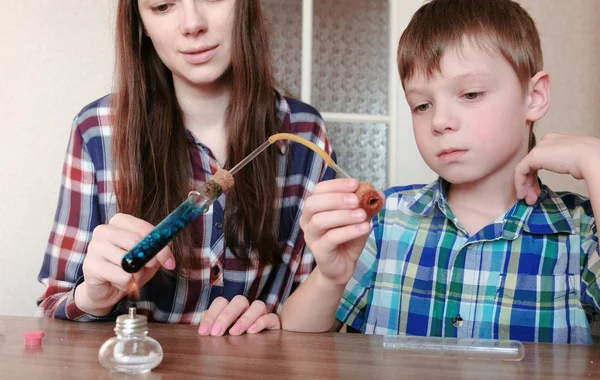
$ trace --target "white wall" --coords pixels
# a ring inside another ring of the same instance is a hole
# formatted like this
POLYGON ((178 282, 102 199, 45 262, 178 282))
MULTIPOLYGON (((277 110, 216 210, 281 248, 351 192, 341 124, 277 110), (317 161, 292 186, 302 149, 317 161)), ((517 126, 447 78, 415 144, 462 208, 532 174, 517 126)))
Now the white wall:
MULTIPOLYGON (((546 70, 550 74, 552 82, 552 104, 549 112, 537 127, 538 141, 545 133, 562 132, 589 135, 600 137, 600 63, 600 27, 597 16, 600 12, 600 1, 590 0, 551 1, 545 0, 517 0, 532 16, 536 22, 541 36, 546 70)), ((557 190, 569 190, 584 194, 588 194, 584 182, 551 173, 543 172, 541 176, 545 183, 557 190)))
MULTIPOLYGON (((0 249, 0 315, 33 315, 36 301, 43 289, 36 281, 57 201, 63 159, 72 118, 87 103, 109 92, 111 88, 113 61, 113 21, 115 0, 54 0, 50 1, 30 0, 2 1, 3 9, 0 18, 0 124, 4 136, 0 141, 0 178, 4 184, 0 188, 0 241, 4 243, 0 249)), ((545 0, 520 0, 537 21, 542 35, 547 69, 553 77, 553 104, 550 113, 538 126, 538 135, 552 131, 568 131, 600 136, 600 25, 593 16, 600 14, 600 0, 549 1, 545 0)), ((401 162, 418 162, 418 170, 401 164, 402 173, 398 183, 420 182, 428 178, 414 145, 409 119, 404 115, 402 130, 401 162)), ((543 174, 544 180, 557 189, 569 189, 585 193, 584 184, 566 177, 543 174)), ((417 7, 421 0, 410 0, 410 7, 417 7)))
MULTIPOLYGON (((412 127, 412 113, 405 99, 404 92, 399 77, 397 66, 397 46, 402 33, 410 21, 413 15, 425 1, 421 0, 390 0, 398 2, 390 8, 396 12, 397 23, 390 28, 392 38, 395 42, 391 51, 392 55, 391 60, 395 63, 390 75, 393 75, 392 81, 395 88, 395 93, 392 97, 392 101, 398 102, 396 119, 395 125, 391 125, 388 135, 388 186, 394 186, 407 184, 428 183, 434 180, 437 176, 425 163, 421 158, 415 143, 412 127)), ((393 108, 390 104, 390 110, 394 112, 393 108)))
POLYGON ((2 135, 0 142, 0 243, 0 315, 32 315, 35 310, 35 301, 44 289, 36 280, 53 220, 60 184, 62 165, 72 119, 83 106, 109 92, 112 84, 114 0, 55 0, 49 1, 31 0, 3 1, 0 19, 0 124, 2 135))

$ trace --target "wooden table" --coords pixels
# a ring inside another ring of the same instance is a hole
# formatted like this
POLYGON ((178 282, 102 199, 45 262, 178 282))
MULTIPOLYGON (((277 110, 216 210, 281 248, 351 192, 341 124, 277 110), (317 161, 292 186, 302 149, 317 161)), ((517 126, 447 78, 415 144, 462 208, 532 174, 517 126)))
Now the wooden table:
MULTIPOLYGON (((572 345, 526 344, 526 358, 520 362, 507 362, 445 359, 400 355, 397 351, 383 350, 382 336, 368 336, 356 334, 305 334, 276 331, 236 337, 227 336, 218 338, 197 336, 197 326, 150 324, 148 334, 160 342, 164 351, 163 363, 149 374, 135 378, 152 379, 183 378, 264 379, 416 379, 421 380, 438 378, 449 379, 576 379, 585 378, 600 379, 600 346, 572 345)), ((0 317, 0 379, 119 379, 128 377, 107 371, 98 362, 98 351, 103 342, 113 336, 114 323, 81 323, 47 319, 10 317, 0 317), (43 329, 45 336, 40 351, 25 348, 22 332, 30 329, 43 329)))

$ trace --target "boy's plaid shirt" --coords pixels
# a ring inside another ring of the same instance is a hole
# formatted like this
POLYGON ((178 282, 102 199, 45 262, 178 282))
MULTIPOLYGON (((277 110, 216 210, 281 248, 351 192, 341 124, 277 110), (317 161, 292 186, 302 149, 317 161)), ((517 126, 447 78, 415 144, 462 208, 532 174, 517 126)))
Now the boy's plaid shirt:
POLYGON ((544 185, 537 203, 531 207, 520 201, 505 215, 472 236, 462 228, 450 210, 445 194, 446 184, 440 179, 432 184, 392 188, 387 191, 386 207, 374 220, 373 230, 358 263, 354 276, 346 287, 337 315, 338 319, 365 333, 376 334, 398 334, 505 339, 563 343, 587 343, 591 341, 589 326, 582 304, 592 305, 596 312, 600 311, 600 259, 596 224, 589 200, 571 193, 554 193, 544 185))
MULTIPOLYGON (((230 299, 239 294, 246 296, 250 302, 257 299, 264 301, 269 311, 278 311, 291 292, 308 276, 314 267, 314 257, 306 247, 299 223, 300 211, 305 199, 312 191, 317 181, 334 178, 334 173, 319 156, 300 144, 280 144, 277 205, 280 240, 283 244, 282 263, 277 265, 264 265, 255 260, 249 269, 224 246, 223 226, 225 195, 221 196, 208 211, 196 219, 189 228, 193 228, 197 244, 196 255, 200 259, 199 267, 190 269, 188 279, 181 278, 162 270, 140 290, 140 300, 136 306, 155 321, 194 324, 199 322, 202 313, 218 295, 230 299)), ((84 321, 98 319, 84 313, 75 305, 74 294, 77 284, 83 281, 82 266, 94 228, 101 224, 106 224, 116 212, 116 203, 110 159, 110 97, 107 96, 85 107, 75 119, 65 161, 59 202, 54 224, 38 278, 47 288, 38 301, 38 315, 84 321)), ((277 105, 285 132, 297 134, 310 140, 331 154, 331 148, 326 136, 322 119, 315 109, 294 99, 279 97, 277 105)), ((219 165, 209 150, 188 132, 189 149, 195 189, 199 187, 216 173, 219 165)), ((122 301, 105 320, 126 311, 126 302, 122 301)))

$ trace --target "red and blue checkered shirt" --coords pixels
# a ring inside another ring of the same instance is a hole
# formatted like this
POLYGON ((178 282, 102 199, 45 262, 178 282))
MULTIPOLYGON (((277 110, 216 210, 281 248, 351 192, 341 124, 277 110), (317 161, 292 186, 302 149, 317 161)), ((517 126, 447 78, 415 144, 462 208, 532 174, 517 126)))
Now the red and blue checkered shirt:
MULTIPOLYGON (((224 246, 223 226, 225 199, 224 195, 192 224, 198 246, 195 251, 200 263, 199 268, 191 268, 186 279, 162 270, 140 289, 140 299, 136 307, 148 315, 151 320, 172 323, 198 324, 203 312, 218 295, 229 299, 242 294, 250 300, 263 300, 271 313, 279 311, 283 303, 299 284, 305 280, 315 266, 314 258, 306 246, 299 224, 300 213, 305 199, 313 190, 318 181, 334 178, 334 173, 319 156, 300 144, 281 144, 278 165, 278 193, 279 239, 283 242, 282 263, 277 265, 266 265, 254 260, 250 269, 234 257, 230 250, 224 246)), ((99 319, 79 310, 74 301, 74 293, 77 285, 83 281, 82 267, 93 230, 101 224, 106 224, 117 211, 111 162, 110 95, 85 107, 75 118, 64 165, 61 190, 54 224, 38 278, 47 288, 38 301, 38 316, 44 316, 83 321, 99 319)), ((331 155, 332 151, 326 136, 322 119, 315 109, 294 99, 278 97, 277 106, 285 132, 299 135, 315 143, 331 155)), ((217 172, 219 165, 208 149, 188 132, 189 147, 195 189, 199 187, 217 172)), ((123 299, 106 319, 124 312, 127 306, 123 299)))

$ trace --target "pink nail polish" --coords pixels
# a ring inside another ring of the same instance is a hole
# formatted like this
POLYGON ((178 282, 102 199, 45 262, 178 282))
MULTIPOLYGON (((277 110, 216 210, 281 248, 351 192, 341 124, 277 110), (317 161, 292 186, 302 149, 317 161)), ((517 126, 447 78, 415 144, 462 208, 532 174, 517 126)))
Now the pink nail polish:
POLYGON ((252 332, 256 330, 257 328, 256 322, 255 324, 251 325, 251 327, 247 330, 251 332, 252 332))
POLYGON ((165 263, 165 265, 166 269, 170 270, 175 269, 175 261, 171 258, 169 258, 165 263))
POLYGON ((205 335, 209 333, 209 326, 206 324, 203 323, 200 325, 199 332, 201 335, 205 335))
POLYGON ((236 323, 230 330, 231 333, 237 333, 241 330, 241 326, 240 323, 236 323))
POLYGON ((216 336, 221 335, 223 328, 221 324, 220 323, 216 323, 213 327, 211 331, 211 335, 214 336, 216 336))

